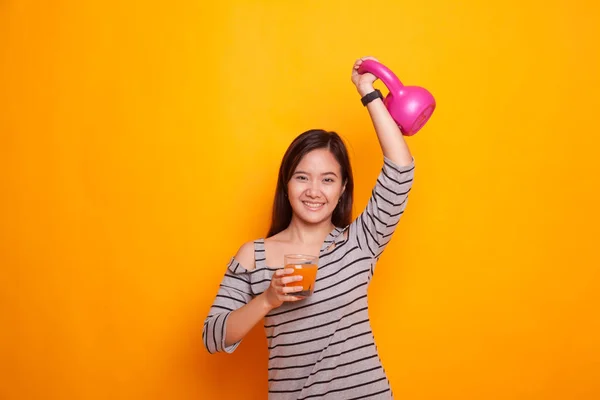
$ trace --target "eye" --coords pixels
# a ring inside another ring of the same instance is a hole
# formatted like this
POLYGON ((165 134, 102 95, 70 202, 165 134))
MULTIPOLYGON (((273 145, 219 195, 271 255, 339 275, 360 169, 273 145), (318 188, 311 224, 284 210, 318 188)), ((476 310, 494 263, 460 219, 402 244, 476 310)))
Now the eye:
POLYGON ((296 180, 302 181, 306 181, 307 179, 307 177, 303 175, 297 175, 296 178, 296 180))
POLYGON ((328 183, 333 183, 336 181, 332 178, 325 178, 324 181, 328 183))

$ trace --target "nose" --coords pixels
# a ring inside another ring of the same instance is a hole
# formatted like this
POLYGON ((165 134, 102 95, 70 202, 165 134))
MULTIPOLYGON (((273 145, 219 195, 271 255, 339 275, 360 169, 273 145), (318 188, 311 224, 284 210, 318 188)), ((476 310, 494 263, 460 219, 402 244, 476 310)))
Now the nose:
POLYGON ((312 198, 316 198, 320 197, 321 192, 320 187, 320 182, 318 181, 312 181, 309 187, 307 188, 306 193, 307 196, 312 198))

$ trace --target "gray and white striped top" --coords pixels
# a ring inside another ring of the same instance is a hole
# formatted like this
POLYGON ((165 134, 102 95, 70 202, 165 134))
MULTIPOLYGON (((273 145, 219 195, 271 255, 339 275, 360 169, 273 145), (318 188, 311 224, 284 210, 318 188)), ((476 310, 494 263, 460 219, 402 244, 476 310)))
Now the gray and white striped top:
MULTIPOLYGON (((367 290, 377 261, 389 242, 406 206, 414 175, 414 159, 410 166, 400 167, 384 156, 384 162, 370 199, 364 211, 347 227, 334 229, 325 240, 320 252, 317 277, 312 297, 296 302, 287 302, 267 314, 264 320, 264 328, 268 339, 269 357, 269 400, 335 399, 393 399, 391 388, 378 354, 369 319, 367 297, 367 290)), ((204 343, 209 352, 233 352, 240 343, 224 347, 226 320, 231 312, 247 303, 269 287, 275 268, 267 266, 263 239, 254 241, 256 269, 248 271, 233 257, 228 266, 215 299, 204 324, 203 337, 204 343)))

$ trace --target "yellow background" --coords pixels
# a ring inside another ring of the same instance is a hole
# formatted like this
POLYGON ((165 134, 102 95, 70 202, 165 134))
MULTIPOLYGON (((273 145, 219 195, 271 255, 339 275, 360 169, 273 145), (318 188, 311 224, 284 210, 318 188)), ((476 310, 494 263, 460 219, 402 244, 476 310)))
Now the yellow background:
POLYGON ((259 325, 234 354, 209 356, 201 344, 201 328, 228 260, 242 243, 265 235, 278 165, 287 145, 298 133, 311 128, 336 129, 348 141, 356 178, 355 214, 363 209, 381 164, 381 155, 369 119, 349 78, 355 58, 374 54, 406 84, 424 86, 433 93, 439 106, 425 128, 408 140, 417 162, 416 180, 406 212, 391 245, 382 258, 370 291, 370 311, 380 354, 398 399, 600 399, 600 302, 598 122, 600 5, 590 0, 464 1, 167 1, 2 1, 0 5, 0 399, 266 399, 266 341, 259 325))

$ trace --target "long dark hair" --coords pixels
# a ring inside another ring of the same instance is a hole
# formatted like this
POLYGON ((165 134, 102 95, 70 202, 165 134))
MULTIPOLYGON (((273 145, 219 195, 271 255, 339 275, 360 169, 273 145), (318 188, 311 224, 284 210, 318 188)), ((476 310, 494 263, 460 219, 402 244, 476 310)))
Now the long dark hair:
POLYGON ((335 132, 318 129, 312 129, 301 134, 291 143, 283 157, 279 170, 273 205, 271 226, 266 237, 271 237, 287 228, 292 219, 293 211, 287 196, 287 185, 303 156, 316 149, 328 149, 340 164, 343 184, 345 183, 345 189, 332 215, 332 223, 337 227, 345 227, 351 223, 352 213, 354 181, 350 161, 346 147, 340 136, 335 132))

